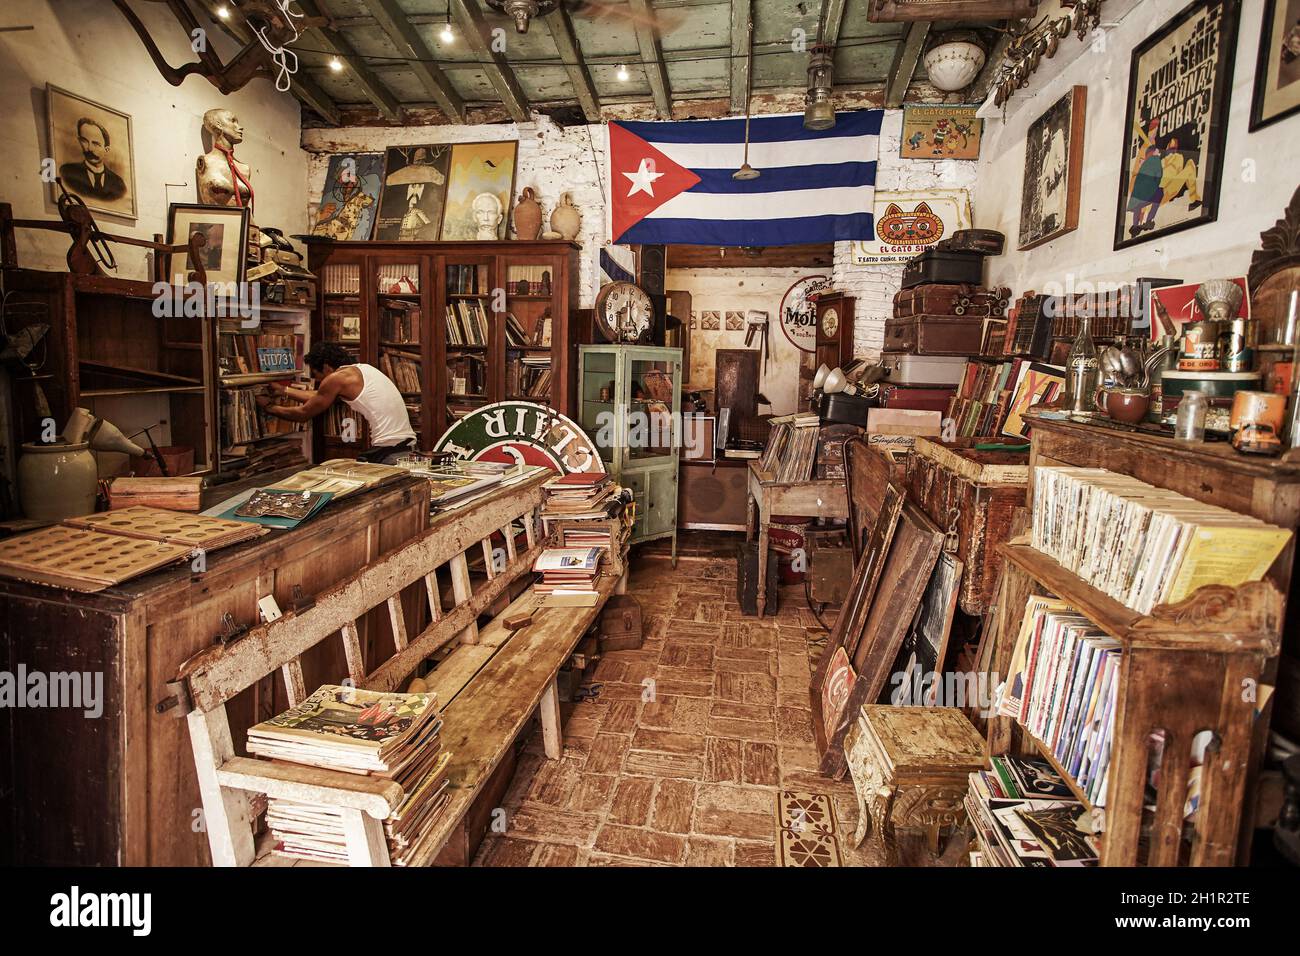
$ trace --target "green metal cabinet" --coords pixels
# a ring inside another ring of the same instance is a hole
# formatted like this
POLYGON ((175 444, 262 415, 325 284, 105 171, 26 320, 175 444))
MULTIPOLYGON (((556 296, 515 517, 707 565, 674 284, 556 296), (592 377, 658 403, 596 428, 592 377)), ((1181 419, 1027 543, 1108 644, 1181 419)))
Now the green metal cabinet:
POLYGON ((632 345, 587 345, 579 346, 578 421, 595 443, 612 478, 633 492, 637 516, 630 539, 632 543, 668 537, 672 538, 672 561, 676 564, 678 482, 682 356, 682 349, 632 345))

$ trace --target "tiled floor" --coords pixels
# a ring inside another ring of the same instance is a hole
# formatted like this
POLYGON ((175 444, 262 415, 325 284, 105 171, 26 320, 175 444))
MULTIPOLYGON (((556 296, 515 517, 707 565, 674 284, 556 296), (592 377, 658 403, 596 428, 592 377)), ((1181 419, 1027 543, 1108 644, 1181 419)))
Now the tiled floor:
POLYGON ((783 595, 780 614, 761 621, 741 614, 735 600, 735 560, 702 556, 681 561, 675 571, 667 560, 634 558, 629 590, 643 606, 645 641, 641 650, 613 652, 597 663, 594 683, 601 685, 598 698, 577 704, 565 727, 562 760, 545 760, 537 734, 529 740, 505 800, 505 832, 488 834, 474 864, 491 866, 654 865, 777 866, 781 794, 787 812, 821 821, 829 804, 835 827, 785 828, 786 858, 802 865, 872 865, 871 843, 859 851, 850 845, 858 811, 850 783, 825 779, 817 773, 808 697, 811 668, 824 635, 804 603, 801 587, 783 595))

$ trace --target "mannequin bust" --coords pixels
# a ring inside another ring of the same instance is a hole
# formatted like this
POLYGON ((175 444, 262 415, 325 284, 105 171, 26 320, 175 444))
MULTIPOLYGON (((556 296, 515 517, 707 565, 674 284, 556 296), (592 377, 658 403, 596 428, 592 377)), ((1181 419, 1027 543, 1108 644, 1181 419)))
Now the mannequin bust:
POLYGON ((234 149, 243 139, 243 129, 233 112, 223 107, 206 111, 203 120, 203 129, 211 136, 212 149, 197 159, 196 174, 198 202, 208 205, 252 207, 253 195, 249 166, 234 159, 234 149))
POLYGON ((495 194, 484 192, 475 197, 472 204, 472 210, 476 228, 476 240, 495 240, 499 238, 499 226, 503 218, 502 202, 495 194))

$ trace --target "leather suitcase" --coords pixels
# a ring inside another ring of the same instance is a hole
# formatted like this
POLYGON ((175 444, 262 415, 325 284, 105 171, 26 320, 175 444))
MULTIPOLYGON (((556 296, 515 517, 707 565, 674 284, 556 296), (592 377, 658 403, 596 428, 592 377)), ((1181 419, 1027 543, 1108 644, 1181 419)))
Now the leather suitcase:
POLYGON ((977 355, 980 351, 983 334, 983 319, 935 315, 921 315, 904 318, 890 318, 885 321, 883 352, 903 352, 920 355, 977 355))
POLYGON ((978 286, 982 284, 983 277, 984 257, 978 253, 960 252, 947 252, 931 249, 909 260, 904 267, 902 289, 908 289, 926 283, 936 283, 978 286))
POLYGON ((970 252, 988 256, 997 256, 1003 253, 1005 245, 1005 235, 999 231, 983 229, 956 230, 949 238, 937 242, 935 247, 943 251, 962 252, 970 252))
POLYGON ((868 409, 872 406, 872 400, 868 398, 840 393, 841 394, 822 394, 816 408, 823 422, 836 423, 866 427, 868 409))
POLYGON ((894 318, 903 318, 919 315, 944 315, 977 318, 1002 317, 1010 303, 1010 288, 990 289, 978 286, 934 284, 924 284, 897 292, 894 301, 894 318))
POLYGON ((956 392, 957 386, 934 387, 924 387, 885 385, 881 389, 881 406, 887 408, 919 410, 924 411, 937 411, 946 416, 951 399, 956 392))
POLYGON ((897 385, 959 385, 963 381, 968 359, 964 356, 925 356, 906 353, 882 353, 880 364, 886 368, 889 383, 897 385))

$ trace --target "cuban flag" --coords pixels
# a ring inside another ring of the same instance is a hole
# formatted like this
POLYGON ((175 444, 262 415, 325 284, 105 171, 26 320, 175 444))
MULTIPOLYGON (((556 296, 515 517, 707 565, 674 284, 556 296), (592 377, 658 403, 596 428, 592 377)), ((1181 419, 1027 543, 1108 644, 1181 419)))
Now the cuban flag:
POLYGON ((750 120, 749 164, 760 172, 759 178, 741 182, 731 177, 744 161, 745 119, 668 122, 609 122, 609 197, 611 242, 632 244, 692 244, 765 247, 873 238, 873 204, 882 110, 866 110, 837 114, 836 127, 821 132, 804 129, 802 114, 755 117, 750 120))

